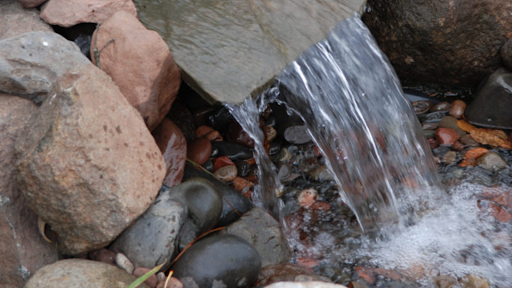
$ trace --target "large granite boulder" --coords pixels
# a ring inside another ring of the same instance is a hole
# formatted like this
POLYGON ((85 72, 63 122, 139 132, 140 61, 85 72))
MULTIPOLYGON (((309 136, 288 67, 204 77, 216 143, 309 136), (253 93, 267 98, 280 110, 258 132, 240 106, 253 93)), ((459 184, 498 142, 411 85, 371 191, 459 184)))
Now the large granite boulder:
POLYGON ((28 125, 19 138, 16 146, 18 183, 31 208, 57 233, 59 249, 64 254, 77 255, 106 246, 147 209, 153 201, 161 186, 165 173, 165 164, 158 147, 139 114, 128 102, 109 76, 92 64, 79 50, 77 46, 54 33, 33 32, 0 41, 0 82, 15 84, 10 87, 24 95, 39 95, 42 102, 36 112, 32 114, 28 125), (66 61, 49 61, 57 55, 66 56, 66 61), (20 72, 26 72, 25 77, 21 76, 20 72), (28 85, 36 82, 43 85, 28 85))
POLYGON ((23 286, 26 280, 41 267, 54 262, 58 259, 57 249, 54 245, 44 241, 37 228, 37 215, 29 208, 23 195, 17 185, 15 172, 15 152, 16 140, 29 122, 30 116, 36 111, 37 107, 31 101, 10 95, 0 93, 0 244, 0 265, 1 269, 0 278, 0 286, 11 288, 23 286))
POLYGON ((492 73, 501 65, 499 52, 501 47, 507 39, 507 34, 512 31, 512 2, 508 0, 479 0, 457 1, 433 0, 392 0, 388 1, 368 0, 366 13, 361 17, 376 39, 380 47, 388 57, 400 78, 412 82, 443 84, 469 87, 477 85, 485 76, 492 73))
POLYGON ((16 0, 4 0, 0 2, 0 39, 9 38, 28 32, 37 31, 53 31, 51 26, 42 21, 39 16, 39 12, 35 9, 24 9, 21 3, 16 0))
POLYGON ((181 69, 183 79, 206 99, 213 103, 217 101, 239 103, 251 95, 257 95, 271 83, 275 75, 310 46, 323 39, 338 22, 353 15, 354 11, 359 11, 366 0, 345 0, 341 1, 327 0, 312 1, 308 0, 232 1, 185 0, 169 1, 135 0, 141 22, 149 29, 158 31, 170 47, 176 62, 181 69))

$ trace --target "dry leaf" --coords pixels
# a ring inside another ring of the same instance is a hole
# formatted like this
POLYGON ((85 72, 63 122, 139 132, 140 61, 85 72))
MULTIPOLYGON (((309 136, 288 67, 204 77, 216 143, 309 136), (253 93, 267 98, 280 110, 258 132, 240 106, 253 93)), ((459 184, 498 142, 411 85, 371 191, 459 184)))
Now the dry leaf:
POLYGON ((497 146, 508 149, 512 149, 512 143, 507 140, 507 136, 504 131, 500 130, 492 129, 477 129, 470 130, 471 137, 476 141, 482 144, 487 144, 493 146, 497 146))
POLYGON ((467 132, 470 132, 475 129, 479 129, 478 128, 470 124, 464 120, 458 120, 457 123, 458 127, 467 132))
POLYGON ((466 153, 462 162, 461 161, 460 167, 475 166, 477 165, 477 159, 485 154, 489 152, 489 150, 485 148, 479 147, 470 150, 466 153))

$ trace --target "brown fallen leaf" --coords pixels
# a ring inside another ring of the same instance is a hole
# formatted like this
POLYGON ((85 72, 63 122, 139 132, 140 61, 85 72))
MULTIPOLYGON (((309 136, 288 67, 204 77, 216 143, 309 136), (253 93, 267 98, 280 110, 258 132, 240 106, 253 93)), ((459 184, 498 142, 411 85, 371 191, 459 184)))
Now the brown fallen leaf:
POLYGON ((464 120, 458 120, 457 123, 458 127, 467 132, 470 132, 475 129, 479 129, 478 128, 470 124, 464 120))
POLYGON ((476 166, 477 164, 477 159, 485 154, 489 152, 489 150, 485 148, 479 147, 467 151, 462 161, 459 166, 462 167, 472 166, 476 166))
POLYGON ((498 146, 507 149, 512 149, 512 143, 507 140, 507 136, 505 132, 501 130, 491 129, 478 128, 470 131, 471 137, 476 141, 482 144, 485 144, 493 146, 498 146))

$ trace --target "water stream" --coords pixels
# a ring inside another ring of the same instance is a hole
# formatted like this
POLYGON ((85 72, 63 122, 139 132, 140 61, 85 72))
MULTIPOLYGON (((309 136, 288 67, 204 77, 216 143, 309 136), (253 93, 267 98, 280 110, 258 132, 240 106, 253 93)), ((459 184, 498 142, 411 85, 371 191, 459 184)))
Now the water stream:
MULTIPOLYGON (((512 261, 511 226, 497 228, 477 211, 475 198, 483 188, 469 185, 457 187, 447 192, 442 189, 432 155, 418 121, 402 91, 399 81, 386 57, 379 49, 368 30, 358 18, 354 17, 338 24, 324 40, 311 47, 277 76, 277 84, 256 101, 248 100, 242 105, 230 107, 236 119, 254 140, 260 180, 255 201, 273 213, 284 222, 282 216, 283 203, 280 198, 283 188, 276 175, 275 168, 265 150, 258 116, 270 101, 284 101, 289 108, 302 117, 315 144, 319 148, 334 179, 341 199, 355 214, 361 230, 368 233, 357 238, 349 237, 342 241, 335 241, 336 227, 329 233, 319 233, 324 264, 330 267, 345 267, 347 263, 365 263, 373 266, 404 271, 420 266, 425 270, 421 279, 417 279, 417 286, 434 287, 432 278, 439 275, 462 277, 467 274, 479 275, 497 287, 512 285, 512 261)), ((339 230, 348 229, 340 226, 339 230)))

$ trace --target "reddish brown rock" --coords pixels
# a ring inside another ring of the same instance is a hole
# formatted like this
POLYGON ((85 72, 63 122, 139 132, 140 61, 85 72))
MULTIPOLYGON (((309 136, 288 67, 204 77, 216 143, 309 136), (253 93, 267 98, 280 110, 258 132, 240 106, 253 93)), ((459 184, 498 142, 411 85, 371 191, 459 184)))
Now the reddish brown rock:
POLYGON ((214 172, 214 175, 220 180, 225 183, 227 183, 233 181, 237 176, 238 171, 236 165, 228 165, 220 168, 214 172))
POLYGON ((116 253, 104 248, 101 249, 97 250, 96 250, 89 253, 89 259, 113 265, 116 265, 115 262, 116 253))
MULTIPOLYGON (((143 267, 138 267, 133 271, 133 275, 138 278, 143 275, 150 271, 152 269, 143 267)), ((143 282, 150 287, 156 287, 158 282, 157 276, 154 274, 153 273, 148 279, 143 282)))
POLYGON ((48 0, 19 0, 19 1, 23 7, 28 8, 33 8, 38 6, 42 4, 48 0))
POLYGON ((460 119, 464 113, 466 109, 467 105, 464 101, 460 100, 455 100, 452 104, 452 105, 449 111, 449 115, 450 115, 458 119, 460 119))
POLYGON ((462 151, 464 148, 464 144, 463 144, 457 140, 457 141, 454 142, 451 147, 452 149, 453 150, 458 151, 462 151))
POLYGON ((246 192, 255 185, 251 182, 245 179, 240 177, 236 177, 233 181, 233 188, 239 192, 246 192))
MULTIPOLYGON (((33 114, 29 127, 20 140, 20 145, 16 146, 18 158, 17 165, 19 185, 30 205, 42 219, 49 224, 59 237, 59 249, 63 254, 74 255, 81 254, 104 247, 115 238, 147 209, 157 195, 165 175, 165 164, 157 145, 137 112, 126 100, 108 75, 90 63, 83 66, 79 66, 58 79, 59 88, 53 96, 45 99, 37 112, 33 114)), ((85 57, 77 51, 76 57, 85 57)))
POLYGON ((254 142, 250 136, 243 129, 237 121, 233 120, 228 125, 227 140, 230 142, 240 144, 246 147, 251 148, 254 146, 254 142))
POLYGON ((81 23, 102 23, 108 19, 114 14, 119 11, 124 11, 137 18, 137 12, 132 0, 50 0, 41 7, 41 18, 47 23, 64 27, 69 27, 81 23))
POLYGON ((174 277, 171 277, 167 283, 167 286, 165 286, 166 282, 166 279, 159 281, 156 287, 157 288, 183 288, 183 285, 180 280, 174 277))
POLYGON ((157 144, 161 151, 167 168, 165 177, 163 182, 166 186, 171 187, 181 183, 183 177, 185 164, 187 155, 187 144, 184 136, 180 129, 170 120, 165 118, 153 132, 157 144))
POLYGON ((435 136, 440 145, 449 146, 453 145, 460 137, 455 130, 454 130, 450 128, 437 128, 435 132, 435 136))
POLYGON ((44 241, 38 231, 37 224, 37 215, 29 208, 23 195, 16 184, 14 151, 17 144, 16 140, 29 122, 30 116, 35 113, 37 108, 31 101, 10 95, 0 93, 0 244, 0 269, 0 287, 22 287, 29 277, 40 268, 57 260, 57 251, 55 246, 44 241))
POLYGON ((37 31, 45 31, 52 32, 53 30, 50 26, 41 20, 39 16, 39 12, 35 9, 24 9, 22 6, 23 2, 33 2, 31 1, 22 1, 21 5, 17 0, 4 0, 0 2, 0 39, 9 38, 28 32, 37 31))
MULTIPOLYGON (((102 51, 99 57, 99 62, 101 69, 111 76, 129 102, 139 111, 150 130, 155 129, 169 111, 176 97, 181 81, 180 73, 175 63, 167 45, 162 39, 157 32, 148 30, 141 24, 135 16, 123 11, 116 13, 106 21, 94 32, 91 47, 91 52, 95 48, 100 48, 107 45, 102 51), (111 44, 106 44, 112 39, 116 39, 111 44)), ((96 59, 92 58, 94 64, 96 59)))
POLYGON ((235 163, 230 159, 226 156, 221 156, 217 158, 216 158, 214 162, 214 165, 213 170, 215 171, 225 166, 231 165, 235 165, 235 163))
POLYGON ((199 165, 203 165, 209 158, 212 152, 212 146, 211 142, 207 139, 203 137, 204 138, 197 138, 187 144, 187 158, 199 165))
POLYGON ((445 84, 472 87, 501 66, 500 49, 507 40, 507 36, 512 30, 512 14, 508 13, 512 10, 512 2, 508 0, 483 0, 449 1, 440 0, 428 1, 408 1, 392 0, 388 1, 368 0, 366 12, 361 18, 369 28, 381 48, 387 56, 402 81, 445 84))

